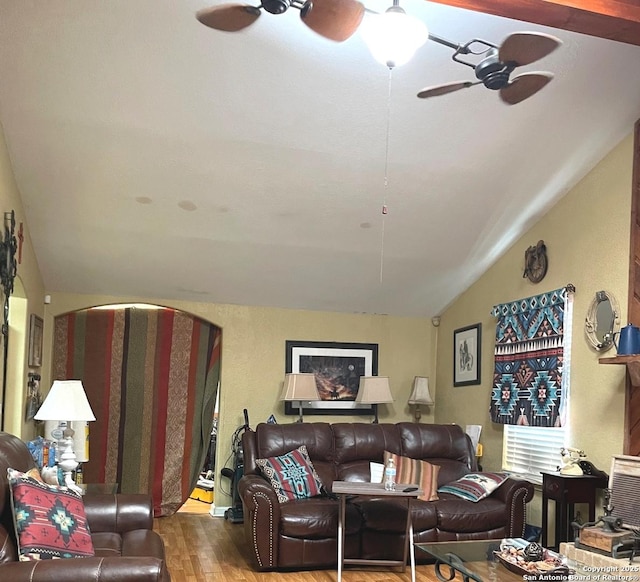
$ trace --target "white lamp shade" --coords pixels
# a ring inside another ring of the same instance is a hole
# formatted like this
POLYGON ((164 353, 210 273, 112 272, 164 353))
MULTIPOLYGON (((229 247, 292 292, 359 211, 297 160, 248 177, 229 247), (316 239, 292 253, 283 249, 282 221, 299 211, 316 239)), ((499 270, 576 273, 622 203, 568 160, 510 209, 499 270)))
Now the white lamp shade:
POLYGON ((428 31, 426 25, 418 19, 406 14, 400 7, 393 7, 382 14, 368 14, 361 26, 362 35, 374 58, 381 63, 389 67, 401 66, 410 60, 418 48, 424 44, 428 38, 428 31))
POLYGON ((288 401, 316 401, 320 399, 317 389, 315 374, 311 373, 290 373, 285 375, 283 389, 279 400, 288 401))
POLYGON ((87 399, 81 380, 55 380, 42 405, 34 417, 37 420, 80 421, 95 421, 96 419, 87 399))
POLYGON ((389 381, 389 377, 373 376, 361 376, 360 380, 358 393, 356 397, 355 402, 366 404, 376 404, 393 402, 389 381))
POLYGON ((413 383, 413 388, 408 403, 411 404, 416 404, 433 405, 434 401, 429 389, 429 382, 428 377, 415 376, 413 383))

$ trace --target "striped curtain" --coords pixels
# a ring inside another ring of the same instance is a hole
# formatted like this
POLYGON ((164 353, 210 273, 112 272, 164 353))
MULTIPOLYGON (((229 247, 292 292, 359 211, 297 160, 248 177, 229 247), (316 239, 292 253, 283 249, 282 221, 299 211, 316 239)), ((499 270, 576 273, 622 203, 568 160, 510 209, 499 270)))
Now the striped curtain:
POLYGON ((539 295, 495 306, 491 314, 499 319, 496 326, 495 363, 490 413, 494 423, 551 427, 564 425, 569 386, 572 309, 573 293, 565 287, 539 295))
POLYGON ((148 493, 152 495, 155 516, 169 515, 175 512, 189 496, 201 471, 209 444, 220 370, 221 328, 184 312, 168 309, 120 308, 116 306, 73 312, 55 317, 53 366, 54 379, 81 379, 96 418, 90 425, 90 459, 84 466, 84 482, 119 483, 122 493, 148 493))

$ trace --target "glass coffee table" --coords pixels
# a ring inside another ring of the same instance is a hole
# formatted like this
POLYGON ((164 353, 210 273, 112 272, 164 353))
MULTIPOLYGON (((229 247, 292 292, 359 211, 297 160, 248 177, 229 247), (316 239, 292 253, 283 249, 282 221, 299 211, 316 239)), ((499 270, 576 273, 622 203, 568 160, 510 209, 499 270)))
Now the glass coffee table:
MULTIPOLYGON (((499 580, 504 582, 517 581, 522 582, 524 578, 528 580, 555 581, 571 579, 576 580, 591 580, 593 575, 593 569, 589 570, 587 566, 573 560, 563 559, 563 563, 574 572, 570 575, 566 572, 553 572, 527 575, 511 569, 500 561, 495 553, 500 550, 502 539, 490 540, 439 542, 415 544, 416 550, 424 552, 435 558, 435 573, 440 582, 447 582, 456 579, 466 582, 472 580, 476 582, 483 582, 499 580)), ((514 539, 505 540, 524 545, 529 544, 524 540, 515 537, 514 539)))

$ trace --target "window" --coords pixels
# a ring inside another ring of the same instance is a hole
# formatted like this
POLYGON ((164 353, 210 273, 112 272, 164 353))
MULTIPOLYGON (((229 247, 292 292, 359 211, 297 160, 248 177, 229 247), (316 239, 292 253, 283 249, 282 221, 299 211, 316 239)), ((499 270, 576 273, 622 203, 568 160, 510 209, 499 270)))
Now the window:
POLYGON ((537 427, 521 425, 505 425, 503 436, 503 454, 502 469, 516 474, 534 483, 542 483, 541 471, 556 471, 561 464, 561 450, 565 445, 565 436, 568 432, 566 427, 553 428, 545 427, 537 427))

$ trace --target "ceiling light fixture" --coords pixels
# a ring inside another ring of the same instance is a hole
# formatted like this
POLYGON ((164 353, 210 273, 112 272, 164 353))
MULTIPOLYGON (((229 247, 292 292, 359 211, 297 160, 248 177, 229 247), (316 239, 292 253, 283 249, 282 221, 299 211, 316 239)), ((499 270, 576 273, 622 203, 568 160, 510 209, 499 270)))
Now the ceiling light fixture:
POLYGON ((401 66, 410 60, 418 48, 428 40, 428 31, 426 25, 416 18, 407 14, 399 5, 399 0, 393 0, 393 5, 382 14, 368 15, 361 27, 362 35, 374 58, 391 69, 396 66, 401 66))

